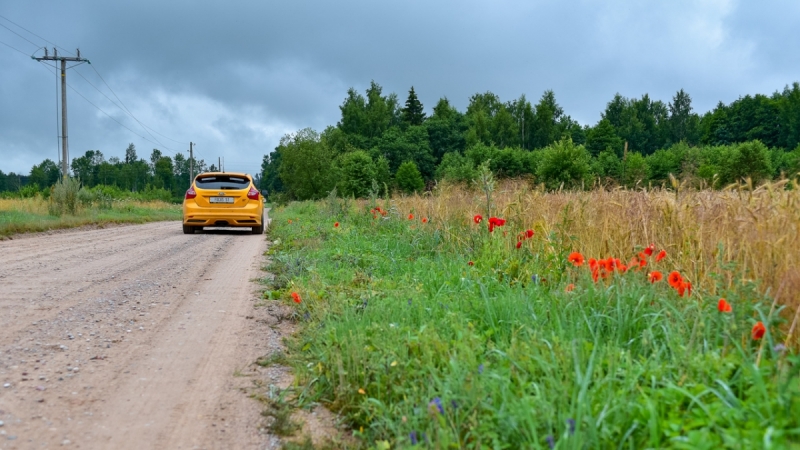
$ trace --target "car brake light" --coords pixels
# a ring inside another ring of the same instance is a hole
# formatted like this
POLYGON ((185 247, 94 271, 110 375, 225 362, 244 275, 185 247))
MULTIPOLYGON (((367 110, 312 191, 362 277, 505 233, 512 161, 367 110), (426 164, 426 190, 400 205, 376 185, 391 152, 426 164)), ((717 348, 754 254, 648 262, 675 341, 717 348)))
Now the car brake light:
POLYGON ((185 197, 185 199, 193 199, 197 196, 196 191, 192 188, 194 187, 190 187, 186 192, 185 197))
POLYGON ((247 195, 248 199, 254 200, 258 200, 259 198, 259 191, 257 190, 253 187, 251 187, 247 195))

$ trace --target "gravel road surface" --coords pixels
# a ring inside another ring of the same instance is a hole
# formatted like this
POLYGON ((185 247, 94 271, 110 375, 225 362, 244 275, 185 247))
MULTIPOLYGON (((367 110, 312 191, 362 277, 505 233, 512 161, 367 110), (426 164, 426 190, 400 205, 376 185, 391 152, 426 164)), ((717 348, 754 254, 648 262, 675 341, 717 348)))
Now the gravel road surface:
POLYGON ((0 449, 55 448, 110 449, 271 448, 277 440, 263 432, 260 404, 248 398, 247 389, 257 380, 268 383, 271 375, 253 364, 254 360, 279 348, 280 333, 265 315, 267 308, 256 308, 258 285, 252 281, 265 275, 261 270, 267 245, 265 236, 252 235, 247 231, 220 230, 185 236, 178 221, 146 224, 23 236, 0 242, 0 449))

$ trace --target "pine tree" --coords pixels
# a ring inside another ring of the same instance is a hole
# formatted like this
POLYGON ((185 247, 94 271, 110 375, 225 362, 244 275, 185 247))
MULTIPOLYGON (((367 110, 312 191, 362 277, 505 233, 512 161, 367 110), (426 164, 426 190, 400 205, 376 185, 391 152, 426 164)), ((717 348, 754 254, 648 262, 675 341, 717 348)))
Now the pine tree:
POLYGON ((405 106, 402 110, 402 121, 408 125, 422 125, 426 117, 425 113, 423 111, 423 105, 419 100, 412 86, 405 104, 405 106))

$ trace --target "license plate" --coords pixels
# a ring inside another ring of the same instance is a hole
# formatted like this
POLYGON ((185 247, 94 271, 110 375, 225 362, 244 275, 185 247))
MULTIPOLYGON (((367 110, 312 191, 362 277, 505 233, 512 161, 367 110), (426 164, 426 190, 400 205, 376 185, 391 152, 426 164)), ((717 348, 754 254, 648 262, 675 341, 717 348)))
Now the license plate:
POLYGON ((209 201, 211 202, 209 203, 234 203, 234 198, 232 197, 210 197, 209 201))

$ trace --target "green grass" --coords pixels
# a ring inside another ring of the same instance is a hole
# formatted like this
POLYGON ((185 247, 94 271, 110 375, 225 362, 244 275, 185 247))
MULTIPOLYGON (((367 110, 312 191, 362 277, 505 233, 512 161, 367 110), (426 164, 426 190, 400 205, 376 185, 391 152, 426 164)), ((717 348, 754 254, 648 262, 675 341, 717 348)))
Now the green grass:
MULTIPOLYGON (((276 275, 270 296, 295 306, 300 326, 287 355, 299 380, 299 405, 319 402, 342 414, 366 447, 408 447, 451 448, 550 448, 602 448, 800 448, 800 357, 779 347, 779 307, 771 311, 771 299, 758 295, 757 285, 741 282, 732 290, 716 286, 735 307, 731 315, 716 311, 718 297, 705 298, 703 286, 695 286, 691 297, 682 298, 664 282, 650 285, 644 272, 631 271, 594 284, 588 270, 569 266, 565 256, 582 245, 557 231, 547 236, 536 235, 516 250, 517 230, 503 226, 490 235, 484 226, 407 220, 408 211, 395 211, 387 203, 388 216, 374 219, 369 206, 297 203, 271 210, 272 270, 276 275), (769 326, 761 341, 750 339, 750 328, 759 319, 769 326), (301 303, 292 302, 290 292, 300 293, 301 303), (577 285, 573 292, 564 292, 568 282, 577 285)), ((720 281, 736 272, 732 266, 729 273, 718 273, 720 281)), ((670 267, 656 267, 667 275, 670 267)))
POLYGON ((46 205, 28 204, 23 203, 43 202, 42 200, 26 199, 27 200, 7 201, 0 205, 0 239, 22 233, 43 231, 78 227, 88 225, 95 225, 133 223, 141 223, 170 220, 180 220, 182 216, 180 205, 172 205, 161 202, 117 202, 109 209, 87 208, 75 215, 63 215, 59 217, 48 214, 46 205))

